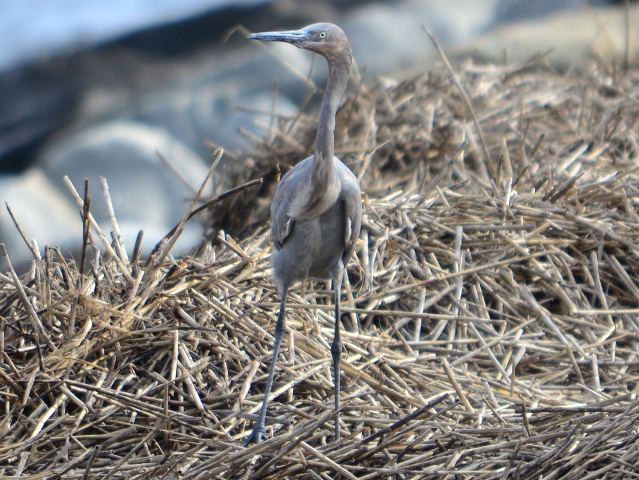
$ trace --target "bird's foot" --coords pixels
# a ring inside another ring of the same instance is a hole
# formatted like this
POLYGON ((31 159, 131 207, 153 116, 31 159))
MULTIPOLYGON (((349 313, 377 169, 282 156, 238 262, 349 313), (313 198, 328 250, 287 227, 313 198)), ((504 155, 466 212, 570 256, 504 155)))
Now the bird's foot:
POLYGON ((248 447, 252 444, 258 444, 265 440, 266 440, 266 435, 264 427, 259 425, 255 425, 251 433, 245 440, 243 444, 244 447, 248 447))

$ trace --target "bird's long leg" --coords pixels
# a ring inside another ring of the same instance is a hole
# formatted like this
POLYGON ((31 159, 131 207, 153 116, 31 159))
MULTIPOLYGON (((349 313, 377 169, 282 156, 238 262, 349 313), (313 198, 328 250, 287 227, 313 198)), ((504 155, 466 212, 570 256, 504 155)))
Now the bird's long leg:
POLYGON ((273 382, 275 368, 284 331, 285 323, 285 310, 288 288, 285 288, 282 293, 280 306, 275 331, 275 338, 273 346, 273 351, 268 376, 267 383, 262 405, 259 416, 255 424, 251 435, 245 440, 244 445, 246 446, 252 443, 259 443, 265 439, 265 422, 269 398, 273 382))
POLYGON ((340 325, 341 321, 341 312, 340 307, 342 280, 343 280, 343 269, 339 268, 333 279, 334 284, 335 322, 334 338, 331 346, 331 350, 333 363, 334 397, 334 404, 336 412, 335 421, 335 441, 339 440, 340 436, 340 418, 339 414, 340 404, 340 392, 341 388, 340 375, 341 351, 340 325))

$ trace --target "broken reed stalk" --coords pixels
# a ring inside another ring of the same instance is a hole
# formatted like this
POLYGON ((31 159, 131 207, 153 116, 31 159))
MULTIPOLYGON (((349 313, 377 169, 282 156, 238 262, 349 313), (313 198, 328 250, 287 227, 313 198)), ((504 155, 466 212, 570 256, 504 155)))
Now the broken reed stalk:
POLYGON ((29 239, 22 225, 10 207, 8 203, 5 202, 6 209, 10 216, 12 220, 22 239, 31 252, 35 260, 41 259, 40 253, 34 241, 29 239))
MULTIPOLYGON (((267 422, 268 441, 246 449, 240 448, 263 396, 278 299, 270 278, 270 240, 267 230, 268 195, 275 183, 276 159, 285 169, 301 158, 300 148, 312 149, 313 120, 307 113, 269 123, 274 137, 234 163, 249 165, 227 202, 235 218, 260 225, 240 240, 227 230, 201 254, 170 261, 165 254, 152 262, 158 279, 139 289, 139 245, 128 260, 92 220, 88 197, 74 196, 83 213, 85 239, 100 239, 101 256, 88 273, 51 248, 22 279, 11 269, 0 277, 0 478, 42 478, 42 474, 72 479, 111 478, 368 478, 457 476, 479 478, 628 478, 636 474, 639 407, 637 400, 639 312, 639 193, 637 123, 639 104, 627 99, 639 96, 639 70, 632 67, 613 81, 603 68, 578 76, 553 72, 542 65, 477 65, 467 62, 455 70, 442 69, 389 86, 360 86, 338 115, 336 149, 365 184, 363 234, 350 267, 344 314, 353 315, 357 324, 344 329, 342 440, 332 444, 332 383, 329 347, 333 330, 329 289, 320 284, 306 290, 292 289, 287 326, 292 342, 284 342, 281 365, 267 422), (455 77, 469 96, 488 151, 501 151, 501 159, 489 158, 482 149, 465 149, 470 110, 455 77), (496 178, 483 179, 482 163, 496 178)), ((199 208, 216 207, 224 194, 199 208)), ((181 224, 198 212, 192 204, 181 224)))
MULTIPOLYGON (((87 250, 89 241, 90 229, 89 217, 91 200, 89 192, 89 180, 85 177, 84 184, 84 194, 82 216, 82 243, 79 270, 70 316, 67 335, 70 339, 74 335, 75 331, 76 310, 78 305, 79 299, 83 289, 87 250)), ((119 229, 113 229, 116 233, 116 238, 120 238, 119 229)), ((113 220, 112 224, 118 226, 113 215, 113 220)), ((113 214, 113 210, 112 206, 110 206, 110 214, 113 214)), ((103 185, 106 185, 106 181, 103 179, 103 185)), ((110 204, 110 198, 108 203, 110 204)))
POLYGON ((223 155, 223 149, 219 148, 213 153, 211 165, 195 196, 191 201, 187 210, 180 221, 155 247, 151 253, 145 267, 145 275, 147 283, 153 276, 159 265, 163 262, 175 243, 189 219, 191 214, 202 195, 210 179, 217 167, 223 155))

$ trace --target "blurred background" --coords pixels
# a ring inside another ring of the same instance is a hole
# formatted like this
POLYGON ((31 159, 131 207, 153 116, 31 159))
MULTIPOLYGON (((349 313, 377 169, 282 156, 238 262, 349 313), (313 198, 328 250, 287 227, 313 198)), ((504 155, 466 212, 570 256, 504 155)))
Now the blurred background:
MULTIPOLYGON (((36 239, 40 250, 46 245, 59 246, 64 254, 77 255, 82 240, 79 208, 63 179, 66 174, 82 196, 83 178, 90 178, 93 215, 106 233, 112 230, 99 177, 106 177, 125 246, 130 250, 140 229, 144 231, 143 248, 147 253, 180 218, 207 171, 213 145, 223 146, 230 154, 223 158, 207 196, 229 187, 234 157, 253 148, 255 138, 263 136, 273 113, 294 115, 310 91, 303 79, 306 75, 321 81, 325 66, 307 53, 283 45, 264 46, 244 40, 242 32, 230 33, 239 24, 252 31, 294 28, 318 21, 331 21, 342 26, 351 39, 358 69, 363 80, 380 79, 390 82, 428 70, 439 59, 422 27, 430 28, 452 58, 502 63, 521 62, 541 52, 555 69, 578 69, 591 59, 622 62, 627 40, 635 59, 639 43, 639 14, 637 2, 602 0, 412 0, 381 1, 349 0, 110 0, 25 0, 0 2, 0 168, 0 237, 17 269, 27 268, 33 258, 4 205, 8 203, 28 238, 36 239)), ((192 222, 181 237, 174 253, 185 253, 200 241, 203 227, 192 222)))

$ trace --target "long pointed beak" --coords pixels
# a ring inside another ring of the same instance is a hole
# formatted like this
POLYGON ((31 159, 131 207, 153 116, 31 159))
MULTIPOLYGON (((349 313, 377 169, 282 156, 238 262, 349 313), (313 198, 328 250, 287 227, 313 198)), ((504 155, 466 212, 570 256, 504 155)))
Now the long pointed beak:
POLYGON ((302 30, 293 30, 289 31, 279 31, 267 32, 253 33, 246 38, 253 40, 272 41, 277 41, 289 43, 295 45, 310 40, 308 34, 302 30))

